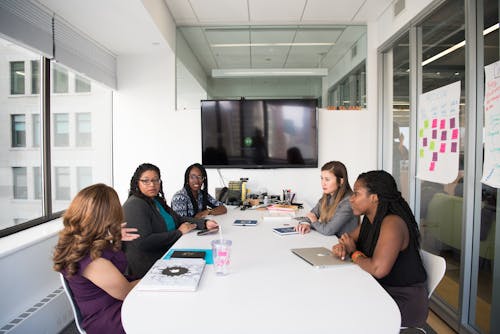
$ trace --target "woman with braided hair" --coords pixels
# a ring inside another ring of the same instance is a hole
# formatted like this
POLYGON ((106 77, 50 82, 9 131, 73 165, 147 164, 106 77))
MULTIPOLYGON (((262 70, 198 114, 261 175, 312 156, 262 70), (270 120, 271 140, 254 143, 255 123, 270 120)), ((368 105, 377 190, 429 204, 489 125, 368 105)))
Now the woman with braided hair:
POLYGON ((223 203, 212 197, 208 192, 208 182, 207 173, 204 167, 198 163, 194 163, 187 168, 185 172, 183 188, 174 194, 171 204, 172 209, 179 215, 183 217, 188 217, 203 218, 209 215, 218 215, 225 214, 227 210, 223 203))
POLYGON ((425 324, 428 312, 428 294, 426 288, 427 275, 420 256, 420 236, 418 226, 410 208, 397 189, 395 180, 389 173, 379 170, 360 174, 354 185, 353 194, 350 199, 351 206, 355 215, 365 215, 360 226, 348 234, 343 234, 332 250, 335 255, 343 259, 350 255, 354 263, 358 264, 362 269, 373 275, 395 301, 400 309, 403 327, 421 326, 425 324))

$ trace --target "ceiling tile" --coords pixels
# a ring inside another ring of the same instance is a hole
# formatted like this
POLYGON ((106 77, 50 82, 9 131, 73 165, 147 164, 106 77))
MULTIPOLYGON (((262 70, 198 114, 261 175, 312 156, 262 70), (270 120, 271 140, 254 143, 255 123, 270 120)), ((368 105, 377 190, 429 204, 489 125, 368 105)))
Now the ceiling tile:
POLYGON ((339 37, 344 30, 344 27, 336 29, 318 29, 314 28, 310 29, 302 29, 298 30, 296 37, 294 42, 299 43, 308 43, 312 42, 323 43, 336 43, 339 37))
POLYGON ((312 22, 316 21, 331 22, 351 22, 355 15, 366 0, 308 0, 304 13, 303 22, 312 22))
POLYGON ((291 43, 294 38, 296 30, 295 28, 285 28, 287 27, 279 28, 263 28, 255 29, 254 30, 252 26, 251 35, 251 39, 252 43, 291 43))
POLYGON ((227 44, 250 43, 250 34, 248 28, 244 29, 218 29, 206 28, 205 32, 207 39, 210 44, 227 44))
POLYGON ((249 0, 250 20, 253 23, 264 23, 268 22, 273 24, 288 23, 298 23, 301 19, 304 6, 305 6, 306 0, 275 0, 271 1, 267 0, 249 0))
POLYGON ((232 22, 248 22, 248 8, 246 0, 189 0, 199 21, 200 24, 222 23, 229 24, 232 22))

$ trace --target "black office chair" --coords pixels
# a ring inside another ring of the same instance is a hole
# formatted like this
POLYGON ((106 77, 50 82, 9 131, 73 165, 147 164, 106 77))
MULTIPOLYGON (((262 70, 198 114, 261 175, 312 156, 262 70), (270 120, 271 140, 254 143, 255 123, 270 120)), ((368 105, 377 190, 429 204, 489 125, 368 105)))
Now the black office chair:
POLYGON ((80 334, 86 334, 86 332, 82 327, 81 325, 82 319, 81 313, 75 300, 71 289, 69 285, 64 276, 60 273, 59 272, 61 282, 64 289, 71 305, 75 320, 75 323, 78 330, 80 334))

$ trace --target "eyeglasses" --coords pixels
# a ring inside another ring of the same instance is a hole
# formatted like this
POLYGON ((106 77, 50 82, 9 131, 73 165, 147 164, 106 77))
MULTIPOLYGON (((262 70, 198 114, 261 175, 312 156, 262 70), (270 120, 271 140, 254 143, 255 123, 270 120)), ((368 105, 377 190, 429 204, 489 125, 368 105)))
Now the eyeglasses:
POLYGON ((204 176, 200 176, 192 174, 188 176, 190 177, 189 178, 192 180, 204 181, 205 179, 205 177, 204 176))
POLYGON ((147 185, 151 185, 152 184, 157 185, 161 183, 161 179, 140 179, 139 181, 143 184, 147 186, 147 185))

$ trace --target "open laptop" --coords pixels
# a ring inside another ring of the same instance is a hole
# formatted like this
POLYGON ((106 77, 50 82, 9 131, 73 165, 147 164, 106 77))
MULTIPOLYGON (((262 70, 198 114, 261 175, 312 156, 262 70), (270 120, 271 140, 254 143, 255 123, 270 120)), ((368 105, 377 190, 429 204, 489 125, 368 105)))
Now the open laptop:
POLYGON ((299 248, 291 249, 292 252, 316 268, 324 268, 337 265, 343 265, 349 264, 353 263, 349 260, 342 261, 342 260, 333 255, 331 251, 324 247, 314 247, 310 248, 299 248))

